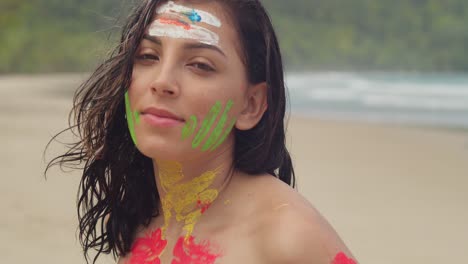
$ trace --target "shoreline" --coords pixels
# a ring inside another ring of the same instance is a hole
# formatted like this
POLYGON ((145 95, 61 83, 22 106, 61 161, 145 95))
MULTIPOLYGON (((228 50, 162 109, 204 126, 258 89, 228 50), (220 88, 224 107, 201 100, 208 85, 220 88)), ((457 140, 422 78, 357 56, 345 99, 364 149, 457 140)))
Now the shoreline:
POLYGON ((361 118, 345 117, 331 114, 326 116, 320 116, 320 114, 315 114, 298 112, 294 112, 289 114, 289 120, 297 120, 310 121, 327 122, 349 124, 355 124, 364 125, 389 127, 394 128, 396 127, 413 129, 430 130, 451 131, 457 133, 464 133, 468 135, 468 127, 454 125, 450 125, 427 123, 415 123, 398 121, 365 119, 361 118))

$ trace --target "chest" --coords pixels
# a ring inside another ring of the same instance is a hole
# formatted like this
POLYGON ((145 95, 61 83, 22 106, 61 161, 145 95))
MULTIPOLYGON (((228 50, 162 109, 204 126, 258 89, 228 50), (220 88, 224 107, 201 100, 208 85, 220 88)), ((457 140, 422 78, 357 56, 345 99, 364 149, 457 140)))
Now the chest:
POLYGON ((188 238, 183 236, 179 237, 169 237, 163 240, 157 231, 150 236, 136 239, 132 252, 120 260, 119 264, 198 264, 222 264, 253 263, 257 264, 261 263, 257 249, 258 247, 254 239, 249 232, 241 229, 232 229, 232 230, 214 233, 208 235, 197 233, 188 238))

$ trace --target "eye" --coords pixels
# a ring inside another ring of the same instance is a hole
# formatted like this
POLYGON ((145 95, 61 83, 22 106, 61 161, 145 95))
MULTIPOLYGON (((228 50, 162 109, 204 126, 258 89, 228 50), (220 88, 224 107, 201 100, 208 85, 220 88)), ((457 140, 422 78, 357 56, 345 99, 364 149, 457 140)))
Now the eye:
POLYGON ((157 61, 159 60, 159 56, 152 54, 143 54, 136 56, 136 59, 140 61, 157 61))
POLYGON ((196 69, 208 72, 213 72, 215 71, 213 67, 212 67, 207 64, 199 62, 194 62, 196 63, 189 64, 189 66, 196 68, 196 69))

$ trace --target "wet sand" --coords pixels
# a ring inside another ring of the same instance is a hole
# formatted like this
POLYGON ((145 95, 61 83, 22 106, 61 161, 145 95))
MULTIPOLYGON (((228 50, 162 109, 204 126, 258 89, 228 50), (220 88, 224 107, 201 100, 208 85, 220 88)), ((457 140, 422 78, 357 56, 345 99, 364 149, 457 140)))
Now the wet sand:
MULTIPOLYGON (((398 264, 427 264, 456 263, 468 258, 468 136, 468 132, 457 130, 320 120, 295 117, 290 120, 288 139, 298 177, 299 190, 331 223, 361 263, 398 264)), ((65 173, 56 168, 52 169, 46 181, 42 175, 45 165, 42 154, 45 146, 52 135, 66 127, 73 89, 83 79, 83 75, 0 76, 0 165, 2 169, 0 189, 0 209, 2 213, 0 220, 0 252, 3 263, 84 263, 75 234, 77 224, 76 207, 76 195, 79 179, 79 172, 65 173)), ((61 150, 59 144, 54 144, 46 156, 47 160, 61 150)), ((109 257, 102 259, 98 263, 114 263, 109 257)))

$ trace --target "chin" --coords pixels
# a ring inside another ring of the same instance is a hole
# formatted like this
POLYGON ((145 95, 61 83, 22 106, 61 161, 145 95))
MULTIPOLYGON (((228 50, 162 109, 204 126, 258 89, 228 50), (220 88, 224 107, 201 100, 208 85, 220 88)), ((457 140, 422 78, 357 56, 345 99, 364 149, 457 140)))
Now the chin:
POLYGON ((179 149, 181 144, 179 143, 170 142, 162 140, 144 140, 142 139, 138 141, 137 149, 144 155, 152 159, 173 160, 180 160, 183 155, 183 150, 179 149))
POLYGON ((179 160, 182 156, 184 152, 184 145, 180 138, 179 134, 171 131, 158 131, 142 129, 141 127, 136 127, 137 148, 141 153, 149 158, 154 159, 175 160, 179 160))

